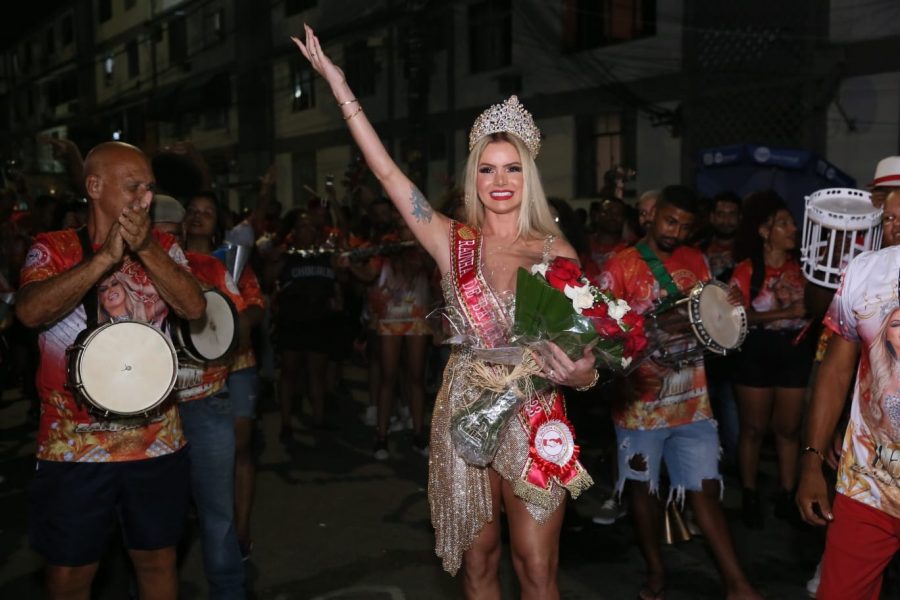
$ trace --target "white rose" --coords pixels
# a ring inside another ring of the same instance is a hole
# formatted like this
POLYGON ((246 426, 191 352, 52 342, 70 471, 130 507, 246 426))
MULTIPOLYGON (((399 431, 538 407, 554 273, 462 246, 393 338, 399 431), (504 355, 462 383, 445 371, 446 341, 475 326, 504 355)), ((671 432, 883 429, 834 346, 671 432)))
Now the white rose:
POLYGON ((594 297, 589 286, 573 287, 567 284, 564 289, 564 293, 572 302, 574 307, 579 314, 585 309, 590 308, 594 303, 594 297))
POLYGON ((534 275, 540 274, 542 276, 546 278, 546 272, 549 266, 545 261, 544 263, 540 263, 532 265, 531 270, 531 274, 534 275))
POLYGON ((608 302, 609 316, 619 322, 630 309, 629 304, 623 300, 617 300, 612 302, 608 302))
POLYGON ((632 358, 630 357, 624 357, 621 359, 621 363, 623 368, 627 368, 630 364, 632 362, 632 358))

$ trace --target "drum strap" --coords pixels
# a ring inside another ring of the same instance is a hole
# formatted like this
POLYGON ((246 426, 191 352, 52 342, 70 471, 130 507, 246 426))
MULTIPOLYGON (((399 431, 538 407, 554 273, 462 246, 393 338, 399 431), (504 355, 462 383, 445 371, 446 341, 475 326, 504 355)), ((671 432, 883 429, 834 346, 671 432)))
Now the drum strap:
POLYGON ((658 314, 670 308, 682 295, 680 291, 663 263, 651 248, 642 240, 635 244, 635 247, 647 264, 660 286, 667 291, 667 295, 665 299, 654 312, 658 314))
MULTIPOLYGON (((98 323, 98 297, 96 285, 93 285, 81 300, 84 307, 86 316, 86 323, 88 329, 96 327, 98 323)), ((82 249, 82 262, 87 262, 94 254, 93 248, 87 230, 87 226, 83 226, 77 229, 78 236, 82 249)))

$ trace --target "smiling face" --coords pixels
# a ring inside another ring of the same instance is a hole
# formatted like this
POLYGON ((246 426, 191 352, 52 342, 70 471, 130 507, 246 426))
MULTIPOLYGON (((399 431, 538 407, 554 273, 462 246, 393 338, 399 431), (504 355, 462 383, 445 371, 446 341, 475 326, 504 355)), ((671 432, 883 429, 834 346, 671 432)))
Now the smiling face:
POLYGON ((213 201, 207 197, 194 197, 190 201, 186 210, 184 222, 185 229, 187 236, 206 237, 212 237, 215 231, 217 218, 216 207, 213 201))
POLYGON ((505 141, 496 141, 485 146, 477 166, 477 174, 476 187, 479 198, 486 210, 499 214, 507 214, 521 207, 524 184, 524 175, 519 153, 514 145, 505 141))
POLYGON ((126 300, 126 294, 123 285, 114 277, 110 277, 101 283, 98 287, 98 300, 105 311, 112 317, 122 316, 127 313, 126 300))

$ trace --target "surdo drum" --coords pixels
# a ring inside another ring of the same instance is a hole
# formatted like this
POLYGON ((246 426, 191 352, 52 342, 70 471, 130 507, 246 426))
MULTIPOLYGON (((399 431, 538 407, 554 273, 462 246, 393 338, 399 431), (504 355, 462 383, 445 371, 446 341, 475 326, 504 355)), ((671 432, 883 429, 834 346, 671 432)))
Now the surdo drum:
POLYGON ((206 302, 206 312, 201 318, 189 321, 181 320, 173 330, 173 335, 178 349, 195 361, 203 363, 221 360, 228 356, 236 347, 238 340, 238 314, 233 302, 224 294, 215 288, 203 291, 206 302))
POLYGON ((806 201, 801 249, 803 274, 809 281, 831 289, 838 289, 843 271, 851 260, 863 252, 880 249, 882 234, 882 210, 872 206, 870 193, 850 188, 826 188, 806 197, 806 201))
POLYGON ((67 350, 68 386, 78 398, 87 404, 91 411, 106 417, 111 415, 126 416, 142 415, 148 416, 167 398, 175 383, 178 367, 176 352, 168 337, 152 325, 136 321, 107 322, 99 327, 84 330, 67 350))
POLYGON ((726 355, 740 348, 746 336, 748 328, 746 311, 743 306, 735 306, 729 300, 730 287, 716 280, 696 284, 687 297, 678 301, 673 308, 648 321, 648 333, 656 350, 651 356, 652 360, 666 367, 679 368, 699 362, 706 352, 721 355, 726 355))

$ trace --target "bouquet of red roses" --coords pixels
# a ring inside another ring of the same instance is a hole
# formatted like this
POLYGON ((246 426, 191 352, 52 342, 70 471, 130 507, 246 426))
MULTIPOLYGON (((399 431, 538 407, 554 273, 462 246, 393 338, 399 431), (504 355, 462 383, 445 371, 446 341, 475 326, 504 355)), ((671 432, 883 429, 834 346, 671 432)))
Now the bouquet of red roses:
POLYGON ((574 261, 560 256, 550 262, 533 265, 530 273, 520 267, 518 271, 514 331, 516 342, 529 345, 542 341, 550 341, 558 345, 573 360, 580 358, 585 347, 592 345, 599 367, 617 373, 623 373, 635 366, 634 359, 639 357, 648 345, 642 316, 633 311, 626 301, 614 298, 612 294, 593 285, 574 261))

